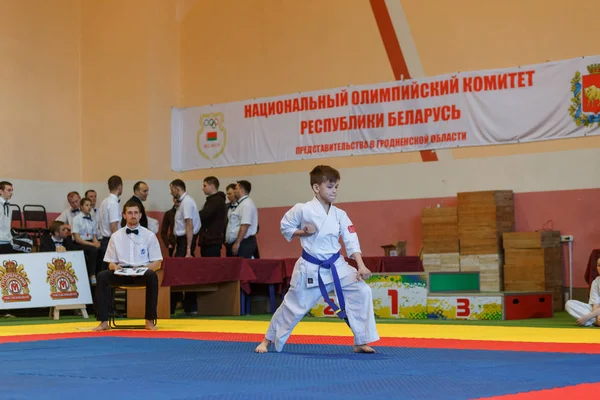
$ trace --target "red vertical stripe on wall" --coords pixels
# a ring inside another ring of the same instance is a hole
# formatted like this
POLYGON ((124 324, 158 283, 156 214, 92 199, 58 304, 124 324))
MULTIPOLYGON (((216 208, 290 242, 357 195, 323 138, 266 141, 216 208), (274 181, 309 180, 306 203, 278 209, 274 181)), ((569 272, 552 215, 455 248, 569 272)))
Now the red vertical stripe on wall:
MULTIPOLYGON (((385 48, 396 80, 400 80, 403 75, 405 79, 410 79, 410 74, 408 70, 404 56, 388 11, 384 0, 370 0, 370 2, 383 42, 385 48)), ((434 151, 428 150, 420 151, 421 157, 423 162, 438 161, 437 155, 434 151)))

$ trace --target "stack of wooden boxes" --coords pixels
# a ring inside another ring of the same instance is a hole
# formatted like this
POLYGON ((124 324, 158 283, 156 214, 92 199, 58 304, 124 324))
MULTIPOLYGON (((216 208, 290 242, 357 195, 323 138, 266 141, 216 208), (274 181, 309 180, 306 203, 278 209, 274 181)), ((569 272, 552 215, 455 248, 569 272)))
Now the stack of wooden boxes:
POLYGON ((503 242, 505 252, 504 285, 506 291, 544 291, 551 292, 553 297, 553 311, 561 311, 563 307, 563 278, 562 251, 559 231, 542 231, 538 232, 522 232, 504 233, 503 242))
POLYGON ((446 207, 442 208, 427 208, 422 210, 423 261, 423 267, 426 272, 456 272, 460 271, 459 258, 458 225, 458 216, 456 207, 446 207))
POLYGON ((460 248, 460 271, 471 272, 480 272, 481 291, 490 291, 495 292, 503 290, 503 266, 502 233, 514 231, 514 204, 512 191, 483 191, 458 193, 457 197, 458 203, 458 225, 460 248))

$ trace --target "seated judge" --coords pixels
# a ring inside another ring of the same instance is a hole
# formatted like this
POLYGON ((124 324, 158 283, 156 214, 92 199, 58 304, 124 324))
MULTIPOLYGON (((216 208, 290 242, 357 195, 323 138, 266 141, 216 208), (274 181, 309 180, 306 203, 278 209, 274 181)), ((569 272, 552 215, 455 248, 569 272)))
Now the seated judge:
POLYGON ((96 298, 97 302, 97 319, 101 323, 93 330, 100 331, 109 330, 108 318, 111 304, 111 286, 125 284, 138 284, 146 286, 146 302, 145 317, 147 330, 157 330, 154 322, 157 318, 158 286, 158 278, 155 271, 161 267, 162 257, 160 246, 156 235, 140 225, 141 214, 139 203, 130 200, 123 206, 123 217, 126 221, 126 226, 115 232, 110 238, 104 260, 109 265, 109 269, 101 272, 97 276, 96 298), (128 276, 116 275, 115 271, 134 267, 144 267, 149 268, 143 276, 128 276))
POLYGON ((74 243, 72 239, 69 235, 69 226, 64 223, 64 222, 56 220, 50 224, 49 229, 50 234, 45 234, 40 237, 40 252, 63 252, 68 251, 81 250, 80 246, 74 243))

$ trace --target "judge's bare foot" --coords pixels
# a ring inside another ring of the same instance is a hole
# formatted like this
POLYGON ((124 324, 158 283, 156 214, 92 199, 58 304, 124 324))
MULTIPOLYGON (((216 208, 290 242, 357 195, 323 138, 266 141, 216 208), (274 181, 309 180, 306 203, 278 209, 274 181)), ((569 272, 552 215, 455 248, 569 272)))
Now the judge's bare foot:
POLYGON ((368 345, 364 344, 365 345, 355 345, 354 348, 354 352, 359 353, 363 353, 374 354, 376 351, 368 345))
POLYGON ((271 342, 271 341, 265 339, 256 347, 255 352, 260 353, 266 353, 268 352, 268 348, 271 342))
POLYGON ((146 330, 157 330, 157 328, 152 321, 147 320, 146 323, 146 330))
POLYGON ((103 331, 110 330, 110 325, 109 327, 108 321, 103 321, 96 327, 91 330, 96 331, 103 331))

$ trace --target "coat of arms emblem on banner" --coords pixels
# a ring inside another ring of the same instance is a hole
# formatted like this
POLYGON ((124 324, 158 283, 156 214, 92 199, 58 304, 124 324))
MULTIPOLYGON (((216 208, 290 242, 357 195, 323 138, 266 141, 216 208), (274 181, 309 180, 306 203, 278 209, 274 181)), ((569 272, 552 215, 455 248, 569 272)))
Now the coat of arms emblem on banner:
POLYGON ((592 64, 587 67, 588 74, 582 76, 578 70, 571 82, 571 90, 573 93, 569 110, 570 115, 574 119, 577 126, 590 126, 597 122, 600 127, 600 64, 592 64))
POLYGON ((23 265, 18 265, 17 261, 11 260, 5 260, 0 267, 0 287, 2 295, 2 300, 5 302, 15 302, 30 301, 31 299, 29 284, 31 283, 26 273, 23 265))
POLYGON ((79 295, 77 288, 76 282, 78 279, 72 266, 72 262, 68 262, 63 258, 53 258, 51 263, 47 263, 47 273, 46 282, 49 283, 51 292, 51 298, 55 300, 73 298, 77 298, 79 295))
POLYGON ((224 116, 222 112, 202 114, 200 118, 200 128, 197 133, 197 147, 201 156, 207 159, 216 159, 224 152, 227 134, 224 124, 224 116))

